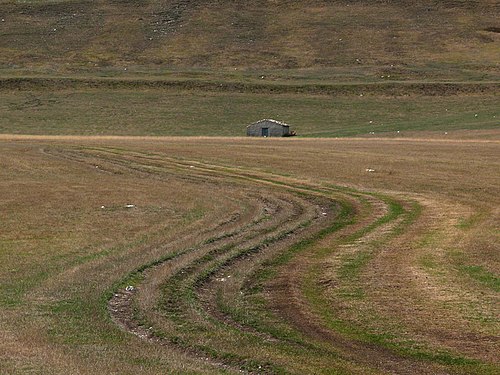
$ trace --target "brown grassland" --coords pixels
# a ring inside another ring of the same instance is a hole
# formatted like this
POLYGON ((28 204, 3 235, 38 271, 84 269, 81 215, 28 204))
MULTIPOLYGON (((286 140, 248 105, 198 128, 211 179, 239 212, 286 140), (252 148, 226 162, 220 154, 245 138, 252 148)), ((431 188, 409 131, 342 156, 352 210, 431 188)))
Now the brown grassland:
POLYGON ((0 373, 98 374, 219 373, 366 373, 439 374, 498 373, 499 321, 499 150, 498 131, 490 130, 486 139, 325 139, 163 138, 2 136, 0 140, 0 198, 2 221, 0 241, 0 373))
POLYGON ((228 76, 238 79, 258 78, 263 72, 268 80, 288 80, 299 78, 315 81, 375 81, 382 80, 467 81, 499 81, 498 23, 499 3, 495 0, 400 0, 396 1, 380 0, 333 1, 319 0, 261 0, 201 1, 179 0, 108 1, 66 0, 0 0, 0 67, 5 74, 61 76, 76 74, 103 76, 200 77, 228 76))
POLYGON ((0 374, 361 374, 500 374, 500 111, 500 2, 496 0, 210 0, 0 0, 0 374), (271 117, 289 123, 299 137, 276 139, 241 139, 249 122, 271 117))

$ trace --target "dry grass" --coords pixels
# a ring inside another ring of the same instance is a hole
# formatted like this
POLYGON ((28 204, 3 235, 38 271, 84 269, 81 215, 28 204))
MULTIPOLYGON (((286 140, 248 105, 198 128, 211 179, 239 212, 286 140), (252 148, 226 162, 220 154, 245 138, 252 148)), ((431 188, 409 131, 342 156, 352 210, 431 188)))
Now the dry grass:
POLYGON ((194 75, 215 70, 225 70, 230 76, 247 70, 253 78, 264 73, 273 77, 290 78, 290 70, 297 76, 318 80, 335 77, 341 80, 365 80, 450 79, 471 80, 498 79, 498 33, 492 31, 497 25, 498 4, 494 1, 459 2, 455 1, 385 2, 361 1, 356 2, 300 1, 225 1, 200 3, 180 0, 166 2, 153 0, 138 4, 134 2, 93 2, 73 1, 2 1, 0 32, 0 64, 7 71, 18 73, 70 74, 77 73, 105 75, 163 75, 178 70, 194 75))
POLYGON ((129 373, 250 371, 333 372, 366 373, 370 371, 413 373, 494 373, 498 368, 498 245, 498 137, 493 131, 489 140, 390 139, 292 140, 218 138, 23 137, 3 135, 0 155, 2 230, 0 240, 0 320, 2 327, 0 370, 9 373, 129 373), (106 305, 112 291, 122 312, 113 317, 122 327, 148 340, 125 333, 111 320, 106 305), (132 294, 122 290, 129 283, 137 288, 132 294), (249 248, 255 248, 253 256, 240 256, 249 248))
POLYGON ((500 140, 498 125, 498 1, 210 1, 20 1, 0 0, 0 208, 0 374, 312 373, 323 374, 497 374, 500 370, 499 272, 500 140), (232 138, 259 117, 276 117, 291 123, 301 136, 359 138, 265 139, 232 138), (152 137, 178 135, 195 137, 152 137))

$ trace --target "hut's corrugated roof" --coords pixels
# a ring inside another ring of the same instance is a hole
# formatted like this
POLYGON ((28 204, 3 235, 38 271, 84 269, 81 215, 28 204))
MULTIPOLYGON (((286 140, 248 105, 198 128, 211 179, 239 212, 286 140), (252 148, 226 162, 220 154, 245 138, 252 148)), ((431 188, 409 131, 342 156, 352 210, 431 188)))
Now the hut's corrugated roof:
POLYGON ((248 127, 265 121, 274 123, 278 125, 284 126, 285 127, 289 127, 289 125, 283 122, 277 120, 271 119, 262 119, 260 120, 255 122, 247 126, 248 127))

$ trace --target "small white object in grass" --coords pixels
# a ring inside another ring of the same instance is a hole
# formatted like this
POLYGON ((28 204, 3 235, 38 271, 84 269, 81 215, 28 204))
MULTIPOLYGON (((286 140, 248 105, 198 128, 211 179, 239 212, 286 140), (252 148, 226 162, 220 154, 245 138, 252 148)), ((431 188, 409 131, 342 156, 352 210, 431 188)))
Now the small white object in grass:
POLYGON ((400 132, 398 129, 397 133, 399 134, 400 132))
POLYGON ((449 132, 444 132, 445 135, 449 134, 447 133, 449 132))
POLYGON ((371 168, 367 168, 366 171, 367 172, 374 172, 375 170, 371 168))
POLYGON ((5 18, 4 20, 2 17, 1 22, 5 22, 5 18))
POLYGON ((475 114, 474 117, 478 117, 478 114, 475 114))
POLYGON ((105 206, 103 205, 102 204, 101 209, 105 209, 105 206))
POLYGON ((135 289, 134 286, 133 286, 130 285, 126 287, 125 290, 128 291, 133 291, 135 289))
POLYGON ((124 207, 129 208, 133 208, 136 206, 133 204, 126 204, 126 206, 124 207))
POLYGON ((374 122, 370 120, 369 123, 372 124, 374 122))
POLYGON ((363 97, 363 94, 360 94, 360 97, 363 97))
POLYGON ((190 168, 194 168, 194 166, 192 165, 189 166, 190 168))
POLYGON ((95 168, 99 168, 99 166, 97 165, 95 165, 95 168))

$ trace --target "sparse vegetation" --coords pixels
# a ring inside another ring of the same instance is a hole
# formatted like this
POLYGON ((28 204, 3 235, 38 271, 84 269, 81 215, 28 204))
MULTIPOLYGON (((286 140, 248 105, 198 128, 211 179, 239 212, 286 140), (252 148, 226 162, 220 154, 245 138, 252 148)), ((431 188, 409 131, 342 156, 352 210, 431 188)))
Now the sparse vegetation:
POLYGON ((500 373, 498 295, 500 284, 498 213, 499 199, 499 62, 498 4, 494 1, 216 1, 0 1, 0 374, 290 374, 495 374, 500 373), (274 118, 288 122, 299 135, 293 139, 242 139, 246 125, 261 118, 274 118))
MULTIPOLYGON (((495 168, 496 142, 476 142, 474 162, 484 165, 479 176, 471 176, 469 166, 458 157, 447 162, 448 179, 437 178, 451 148, 456 156, 472 147, 470 142, 452 141, 439 142, 387 140, 273 140, 263 145, 259 140, 237 139, 90 140, 28 140, 2 141, 3 186, 23 183, 24 190, 3 190, 3 198, 12 197, 3 209, 8 218, 2 240, 2 274, 2 325, 14 340, 3 340, 2 347, 9 356, 1 368, 21 372, 26 359, 17 343, 29 336, 35 355, 30 358, 31 367, 61 374, 81 365, 82 372, 142 371, 153 374, 168 368, 183 372, 302 372, 315 368, 321 372, 408 371, 492 374, 498 369, 487 340, 468 346, 471 334, 481 337, 493 334, 498 323, 494 318, 495 263, 483 264, 480 256, 466 261, 456 250, 455 236, 489 237, 495 229, 485 224, 489 215, 468 211, 495 196, 496 182, 489 168, 495 168), (271 154, 282 161, 272 174, 258 168, 271 154), (376 173, 385 173, 383 165, 389 162, 394 173, 378 177, 363 170, 377 160, 376 173), (400 169, 391 159, 401 146, 414 160, 402 161, 400 169), (57 220, 61 224, 39 234, 38 220, 57 220), (339 168, 343 149, 350 150, 348 168, 339 168), (315 158, 330 162, 331 168, 308 169, 308 164, 320 165, 315 158), (390 193, 384 185, 397 183, 402 193, 390 193), (19 327, 16 318, 22 310, 28 326, 19 327), (430 176, 419 183, 417 164, 430 176), (473 217, 475 225, 462 228, 463 217, 473 217), (442 195, 443 183, 456 200, 450 201, 442 195), (479 179, 490 193, 472 189, 479 179), (26 250, 22 251, 16 236, 23 234, 26 250), (54 358, 46 355, 65 348, 64 355, 54 358), (341 180, 351 185, 347 188, 330 183, 341 180), (374 193, 353 187, 361 185, 380 192, 374 193), (131 357, 127 353, 132 345, 138 352, 131 357), (47 236, 51 237, 50 247, 43 251, 47 236), (262 150, 256 154, 244 152, 246 148, 262 150), (56 179, 59 183, 56 191, 49 188, 56 179), (435 331, 455 336, 451 341, 435 331), (283 158, 293 148, 295 157, 283 158), (81 194, 90 197, 81 206, 81 194), (440 313, 430 322, 427 314, 440 313), (347 349, 355 344, 357 356, 347 349), (81 348, 86 347, 86 358, 81 358, 81 348), (461 303, 449 304, 456 295, 461 303), (99 217, 100 228, 91 224, 99 217), (42 208, 33 209, 35 200, 42 208), (135 208, 124 208, 131 201, 135 208), (143 225, 150 219, 155 225, 143 225)), ((468 247, 460 247, 461 254, 471 254, 468 247)))

